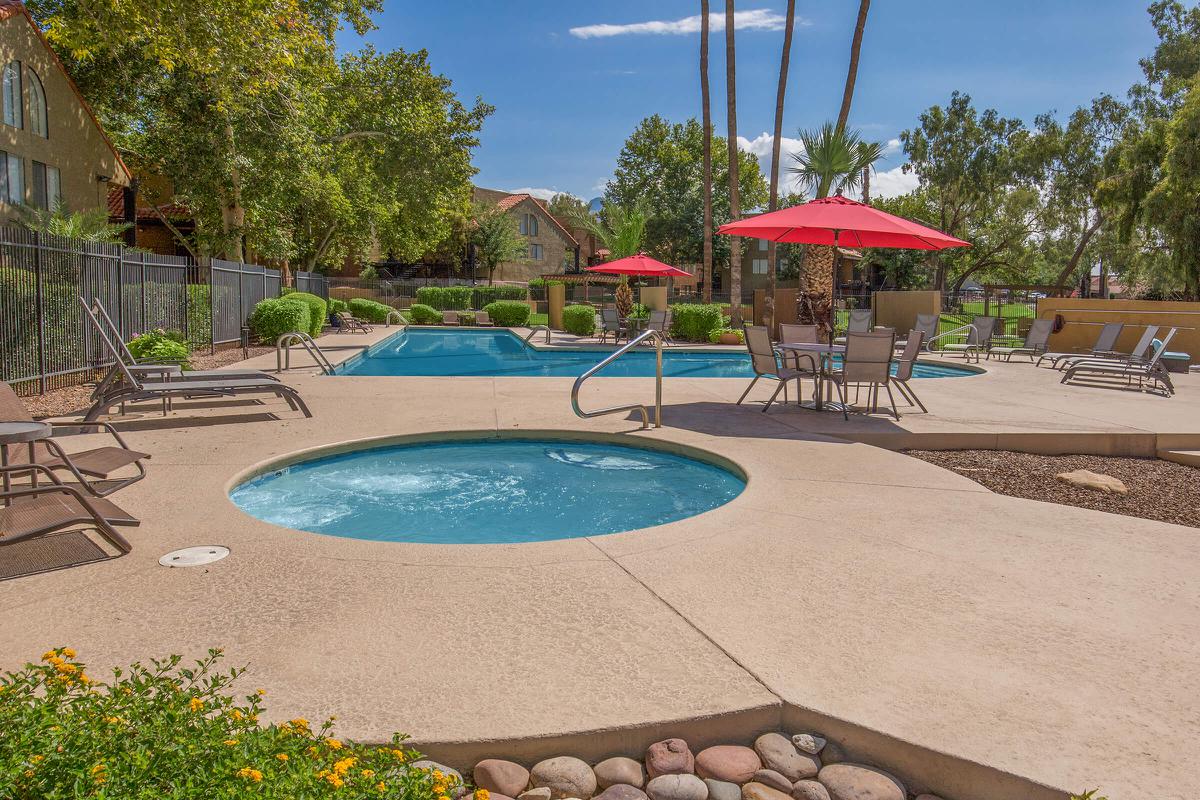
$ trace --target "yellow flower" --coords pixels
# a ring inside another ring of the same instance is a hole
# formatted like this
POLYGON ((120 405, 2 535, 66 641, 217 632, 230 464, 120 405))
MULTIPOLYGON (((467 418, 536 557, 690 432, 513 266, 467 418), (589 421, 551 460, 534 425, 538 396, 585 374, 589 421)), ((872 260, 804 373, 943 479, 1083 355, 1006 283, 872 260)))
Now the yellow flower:
POLYGON ((394 749, 390 751, 394 757, 401 761, 405 761, 407 757, 404 751, 399 749, 394 749))
POLYGON ((65 662, 54 665, 57 671, 64 674, 71 674, 77 672, 78 668, 73 664, 65 662))
POLYGON ((355 757, 347 757, 336 762, 332 768, 333 773, 339 775, 344 775, 356 764, 358 759, 355 757))
POLYGON ((76 651, 69 647, 66 647, 61 649, 60 653, 67 658, 76 658, 76 651))
POLYGON ((341 788, 345 782, 338 774, 330 773, 324 776, 324 778, 328 783, 336 788, 341 788))
POLYGON ((77 676, 80 683, 84 685, 89 685, 91 682, 91 678, 81 671, 77 676))
POLYGON ((255 693, 260 696, 265 696, 266 692, 266 690, 262 688, 258 688, 255 693))
POLYGON ((237 739, 228 739, 224 740, 223 744, 230 747, 235 746, 239 743, 237 739))
POLYGON ((364 769, 359 773, 363 778, 368 779, 374 776, 374 771, 369 769, 364 769))
POLYGON ((282 762, 288 762, 289 758, 288 754, 284 753, 279 753, 274 757, 278 760, 282 762))
POLYGON ((102 763, 98 763, 91 768, 90 773, 96 784, 102 784, 107 780, 106 771, 106 766, 102 763))
POLYGON ((46 660, 52 665, 57 666, 65 663, 65 660, 61 658, 56 655, 52 655, 46 660))
POLYGON ((386 783, 382 781, 376 784, 375 789, 379 792, 384 792, 387 788, 386 783))
POLYGON ((474 795, 475 800, 490 800, 490 793, 488 790, 480 788, 480 789, 475 790, 474 795))
POLYGON ((116 716, 105 716, 105 722, 113 725, 119 724, 124 721, 120 717, 116 716))
POLYGON ((446 777, 444 773, 437 769, 434 769, 432 774, 435 781, 443 781, 446 777))
POLYGON ((309 723, 307 719, 303 718, 298 718, 291 720, 291 725, 292 725, 298 728, 306 729, 309 727, 309 723))
POLYGON ((236 772, 237 777, 257 782, 261 782, 263 778, 263 774, 261 771, 248 767, 243 767, 236 772))
POLYGON ((335 738, 328 738, 325 743, 332 749, 337 750, 342 748, 342 742, 335 738))
POLYGON ((443 795, 439 795, 436 800, 450 800, 449 796, 443 795))
POLYGON ((49 650, 42 654, 41 659, 44 661, 51 661, 51 659, 56 658, 58 654, 56 650, 49 650))
POLYGON ((35 764, 39 763, 44 760, 44 755, 35 755, 31 757, 31 762, 35 764))
POLYGON ((234 709, 229 714, 230 717, 236 721, 240 721, 244 715, 240 710, 234 709))
POLYGON ((189 707, 192 712, 197 712, 203 710, 204 704, 202 700, 196 697, 192 697, 189 702, 189 707))

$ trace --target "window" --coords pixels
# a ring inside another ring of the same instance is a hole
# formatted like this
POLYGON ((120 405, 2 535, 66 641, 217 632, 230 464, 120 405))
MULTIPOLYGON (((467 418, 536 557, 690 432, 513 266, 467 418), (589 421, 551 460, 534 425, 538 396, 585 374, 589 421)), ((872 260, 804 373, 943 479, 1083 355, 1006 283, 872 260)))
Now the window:
POLYGON ((539 244, 529 244, 529 259, 532 261, 541 261, 543 258, 543 246, 539 244))
POLYGON ((752 274, 767 274, 768 270, 768 263, 767 259, 756 259, 758 258, 752 260, 752 274))
POLYGON ((536 215, 528 213, 520 215, 519 224, 519 229, 521 234, 532 237, 538 235, 538 219, 536 215))
POLYGON ((16 205, 24 202, 24 184, 23 161, 18 157, 0 150, 0 200, 16 205))
POLYGON ((769 243, 767 239, 763 239, 759 238, 758 241, 758 251, 768 251, 769 243))
POLYGON ((61 182, 59 169, 33 160, 32 165, 32 180, 31 184, 32 204, 44 210, 52 211, 61 200, 61 182))
POLYGON ((21 80, 21 65, 19 61, 11 61, 4 67, 2 80, 3 106, 3 120, 5 124, 18 128, 23 128, 21 80))
POLYGON ((48 138, 48 128, 46 99, 43 85, 36 73, 31 69, 27 69, 28 77, 30 101, 29 102, 30 128, 33 133, 44 138, 48 138))

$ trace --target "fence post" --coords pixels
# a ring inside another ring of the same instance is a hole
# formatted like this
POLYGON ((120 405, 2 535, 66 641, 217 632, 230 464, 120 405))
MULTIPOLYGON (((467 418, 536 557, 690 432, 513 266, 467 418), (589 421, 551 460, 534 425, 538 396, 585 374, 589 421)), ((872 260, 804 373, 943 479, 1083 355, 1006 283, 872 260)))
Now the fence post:
POLYGON ((145 253, 139 253, 140 266, 141 304, 142 321, 141 330, 143 333, 150 328, 148 320, 148 313, 145 253))
POLYGON ((215 268, 212 257, 207 258, 209 273, 210 301, 210 355, 215 354, 216 318, 216 295, 215 268))
POLYGON ((42 245, 41 235, 35 231, 32 235, 34 242, 35 299, 37 312, 37 325, 39 388, 39 393, 44 395, 47 390, 45 340, 45 312, 43 290, 43 277, 41 251, 42 245))

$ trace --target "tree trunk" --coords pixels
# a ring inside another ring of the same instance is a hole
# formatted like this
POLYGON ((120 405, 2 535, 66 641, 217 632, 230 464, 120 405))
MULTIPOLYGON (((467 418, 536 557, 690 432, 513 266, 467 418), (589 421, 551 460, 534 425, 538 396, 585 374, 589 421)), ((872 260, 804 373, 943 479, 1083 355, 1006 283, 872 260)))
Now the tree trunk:
MULTIPOLYGON (((739 187, 739 174, 736 114, 736 68, 735 49, 734 0, 725 0, 726 75, 727 91, 727 147, 729 163, 729 193, 731 222, 740 219, 739 187)), ((730 308, 731 326, 736 328, 742 325, 741 302, 742 279, 740 237, 730 236, 730 308)))
POLYGON ((1103 220, 1102 212, 1097 211, 1093 223, 1085 230, 1075 248, 1070 259, 1058 275, 1055 282, 1055 296, 1062 296, 1067 281, 1074 275, 1086 247, 1090 240, 1101 227, 1103 220))
MULTIPOLYGON (((786 14, 783 47, 781 57, 774 122, 769 195, 769 211, 776 211, 778 204, 778 181, 784 106, 794 22, 795 0, 788 0, 786 14)), ((767 261, 768 279, 767 304, 767 325, 772 334, 777 330, 774 312, 777 281, 777 243, 773 240, 768 243, 767 261)))
MULTIPOLYGON (((222 228, 226 242, 226 257, 230 260, 240 262, 244 260, 244 237, 245 209, 242 203, 241 174, 238 166, 231 167, 229 184, 225 191, 222 206, 222 228)), ((224 131, 228 156, 232 165, 236 165, 236 143, 232 123, 226 118, 224 131)))
POLYGON ((700 279, 703 285, 703 301, 710 304, 712 300, 713 258, 712 249, 712 131, 709 82, 709 0, 701 0, 701 15, 700 72, 702 99, 703 150, 703 239, 701 272, 700 279))
POLYGON ((842 102, 837 123, 837 130, 844 130, 847 123, 854 91, 861 47, 862 38, 870 4, 870 0, 861 0, 855 29, 852 41, 850 59, 842 102))
POLYGON ((862 201, 865 205, 870 203, 870 167, 864 167, 862 174, 862 201))
POLYGON ((827 304, 832 305, 835 281, 833 272, 835 263, 834 250, 832 246, 810 244, 805 246, 804 266, 807 289, 810 294, 822 297, 827 304))

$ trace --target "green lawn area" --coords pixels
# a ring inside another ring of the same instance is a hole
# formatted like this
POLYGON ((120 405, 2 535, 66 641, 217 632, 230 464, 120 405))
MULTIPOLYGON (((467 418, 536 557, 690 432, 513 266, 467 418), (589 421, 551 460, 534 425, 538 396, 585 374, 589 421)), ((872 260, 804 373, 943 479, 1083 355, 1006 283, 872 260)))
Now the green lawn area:
POLYGON ((531 313, 528 323, 529 327, 540 325, 548 325, 548 314, 531 313))
MULTIPOLYGON (((1006 303, 1001 306, 993 302, 988 309, 988 313, 993 316, 1001 316, 1006 318, 1021 317, 1033 317, 1036 313, 1036 309, 1025 303, 1006 303)), ((984 301, 962 303, 962 315, 980 316, 984 314, 984 301)))

